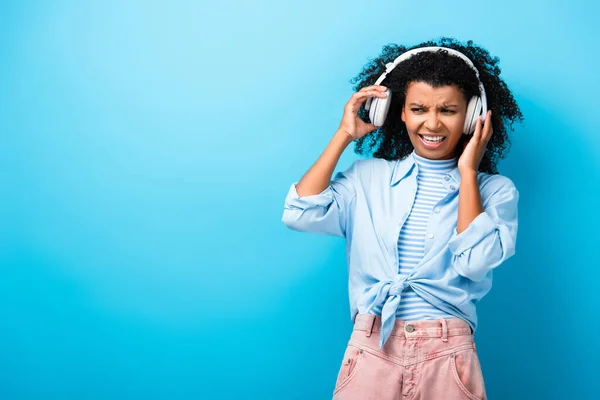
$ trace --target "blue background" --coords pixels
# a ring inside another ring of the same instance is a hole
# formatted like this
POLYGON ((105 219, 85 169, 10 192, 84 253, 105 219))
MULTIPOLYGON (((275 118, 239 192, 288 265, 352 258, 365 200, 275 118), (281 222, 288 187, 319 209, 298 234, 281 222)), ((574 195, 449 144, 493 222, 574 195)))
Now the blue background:
MULTIPOLYGON (((519 235, 516 255, 495 272, 494 288, 481 304, 476 338, 490 399, 591 399, 596 388, 600 354, 598 208, 600 141, 598 117, 598 2, 561 1, 449 2, 320 1, 288 2, 99 1, 2 1, 0 8, 0 399, 330 399, 337 371, 352 328, 348 307, 344 242, 338 238, 296 233, 281 223, 284 195, 321 153, 337 127, 352 87, 349 80, 388 43, 413 44, 442 36, 475 41, 500 58, 501 73, 522 108, 527 122, 515 130, 510 156, 499 164, 500 172, 514 180, 521 194, 519 235)), ((337 167, 343 170, 357 157, 349 147, 337 167)))

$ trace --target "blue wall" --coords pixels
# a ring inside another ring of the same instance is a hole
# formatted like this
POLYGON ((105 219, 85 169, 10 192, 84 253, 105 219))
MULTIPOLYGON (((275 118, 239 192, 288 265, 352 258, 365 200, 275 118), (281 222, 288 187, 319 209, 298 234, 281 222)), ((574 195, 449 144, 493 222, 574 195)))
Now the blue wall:
MULTIPOLYGON (((291 232, 280 221, 288 185, 300 178, 325 147, 337 126, 352 86, 348 81, 389 42, 412 44, 442 36, 472 39, 500 57, 504 77, 522 108, 527 123, 515 131, 511 153, 498 167, 516 183, 521 195, 518 253, 495 273, 494 289, 479 306, 480 324, 476 337, 490 399, 590 399, 597 383, 600 260, 597 241, 600 140, 598 109, 598 2, 586 1, 427 2, 339 1, 198 3, 190 1, 2 1, 0 8, 0 398, 5 399, 321 399, 330 398, 341 358, 351 331, 346 286, 346 263, 342 239, 291 232)), ((344 169, 357 157, 349 147, 337 166, 344 169)))

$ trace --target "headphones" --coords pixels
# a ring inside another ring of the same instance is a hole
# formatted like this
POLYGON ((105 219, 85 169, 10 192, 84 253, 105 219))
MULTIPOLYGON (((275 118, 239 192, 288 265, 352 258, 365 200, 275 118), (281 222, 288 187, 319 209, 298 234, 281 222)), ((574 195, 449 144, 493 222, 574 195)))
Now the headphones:
MULTIPOLYGON (((479 77, 479 73, 469 58, 460 52, 451 48, 432 46, 434 47, 425 47, 409 50, 398 57, 392 62, 386 64, 386 71, 376 80, 375 85, 379 85, 394 68, 400 63, 418 53, 426 51, 435 52, 442 48, 452 55, 460 57, 474 70, 478 80, 481 96, 473 96, 468 103, 467 108, 465 122, 463 129, 463 133, 470 134, 474 133, 478 117, 481 116, 484 123, 487 112, 487 100, 484 87, 479 77)), ((384 122, 391 104, 392 94, 391 90, 387 87, 386 93, 387 97, 383 98, 373 97, 368 98, 365 105, 365 109, 369 111, 369 117, 374 126, 380 127, 384 122)))

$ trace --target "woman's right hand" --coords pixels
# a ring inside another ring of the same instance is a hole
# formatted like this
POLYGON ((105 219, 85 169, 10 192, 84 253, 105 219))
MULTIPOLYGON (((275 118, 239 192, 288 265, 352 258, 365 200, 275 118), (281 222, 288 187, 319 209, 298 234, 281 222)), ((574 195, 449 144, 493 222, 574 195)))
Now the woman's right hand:
POLYGON ((386 87, 379 85, 371 85, 373 86, 368 86, 354 93, 344 107, 344 113, 338 130, 346 133, 354 140, 360 139, 368 133, 379 128, 371 123, 366 123, 358 117, 358 111, 363 103, 370 97, 379 97, 383 98, 387 97, 386 91, 386 87))

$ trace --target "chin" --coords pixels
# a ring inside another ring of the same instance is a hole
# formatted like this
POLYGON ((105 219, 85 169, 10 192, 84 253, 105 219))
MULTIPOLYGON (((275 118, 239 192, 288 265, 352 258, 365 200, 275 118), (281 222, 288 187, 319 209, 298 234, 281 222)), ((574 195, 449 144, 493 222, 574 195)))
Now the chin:
POLYGON ((419 146, 416 149, 418 154, 424 157, 432 159, 445 159, 454 158, 454 152, 445 151, 443 150, 429 149, 419 146))

